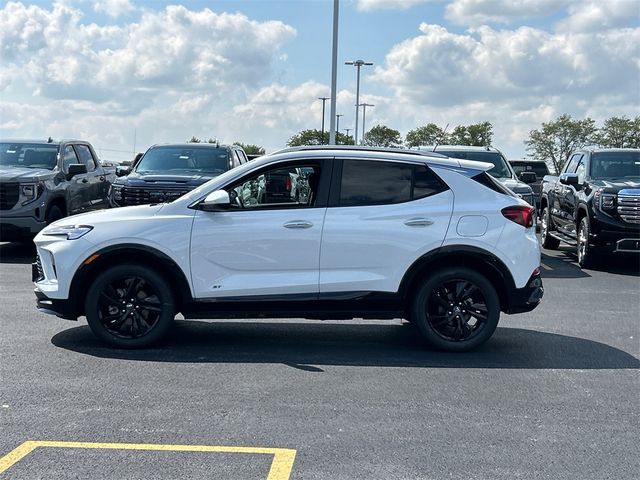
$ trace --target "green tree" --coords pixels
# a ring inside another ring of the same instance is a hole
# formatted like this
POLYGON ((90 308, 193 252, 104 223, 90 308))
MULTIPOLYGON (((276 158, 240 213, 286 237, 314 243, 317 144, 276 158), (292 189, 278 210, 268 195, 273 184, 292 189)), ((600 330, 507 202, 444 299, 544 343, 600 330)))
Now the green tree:
POLYGON ((529 139, 524 142, 528 151, 533 159, 549 162, 553 165, 556 175, 562 170, 571 152, 592 143, 597 130, 593 119, 587 118, 583 120, 573 120, 569 114, 563 114, 555 120, 542 124, 541 130, 530 130, 529 139))
POLYGON ((428 124, 417 128, 408 132, 405 138, 405 145, 410 148, 413 147, 433 145, 444 143, 445 138, 446 136, 444 130, 434 123, 430 123, 428 124))
POLYGON ((251 155, 263 155, 265 154, 265 150, 263 147, 252 144, 246 144, 239 142, 234 142, 234 145, 236 145, 240 146, 244 150, 246 154, 251 155))
POLYGON ((448 143, 457 145, 476 146, 490 146, 492 141, 493 133, 493 128, 491 123, 487 121, 468 125, 466 126, 462 125, 456 126, 453 131, 447 139, 448 143))
MULTIPOLYGON (((194 136, 190 137, 192 138, 186 143, 202 143, 202 140, 194 136)), ((217 139, 209 138, 206 143, 217 144, 218 142, 218 140, 217 139)))
MULTIPOLYGON (((308 130, 303 130, 289 139, 286 145, 291 147, 295 146, 318 145, 329 145, 330 133, 326 130, 323 137, 321 130, 313 129, 306 129, 308 130)), ((336 143, 343 145, 353 145, 353 136, 347 136, 339 132, 336 132, 336 143)))
POLYGON ((594 135, 594 142, 606 148, 640 148, 640 116, 636 116, 633 120, 625 117, 626 116, 618 117, 614 116, 606 120, 602 128, 594 135))
POLYGON ((383 125, 377 125, 372 128, 364 135, 363 144, 367 146, 372 146, 396 148, 402 148, 402 139, 399 131, 383 125))

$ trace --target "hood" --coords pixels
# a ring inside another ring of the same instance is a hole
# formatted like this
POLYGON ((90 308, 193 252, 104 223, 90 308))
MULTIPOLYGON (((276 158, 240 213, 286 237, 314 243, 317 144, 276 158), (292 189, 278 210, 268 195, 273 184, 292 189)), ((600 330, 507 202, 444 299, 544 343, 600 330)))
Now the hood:
POLYGON ((50 178, 55 176, 56 172, 52 170, 40 168, 36 169, 16 166, 4 166, 0 166, 0 181, 5 182, 33 182, 50 178))
POLYGON ((163 204, 153 204, 149 205, 143 205, 101 210, 70 216, 50 224, 54 226, 79 225, 91 225, 93 226, 104 223, 110 223, 116 221, 124 221, 142 219, 146 219, 157 214, 163 208, 163 204))
POLYGON ((633 188, 635 189, 640 188, 640 178, 634 178, 624 179, 620 179, 604 180, 592 180, 589 182, 592 186, 604 188, 608 190, 616 192, 619 190, 627 188, 633 188))
POLYGON ((198 186, 212 179, 216 175, 201 173, 184 173, 166 174, 150 172, 140 173, 135 171, 125 177, 118 178, 115 183, 124 185, 154 187, 153 186, 169 187, 173 186, 177 187, 181 186, 194 187, 198 186))

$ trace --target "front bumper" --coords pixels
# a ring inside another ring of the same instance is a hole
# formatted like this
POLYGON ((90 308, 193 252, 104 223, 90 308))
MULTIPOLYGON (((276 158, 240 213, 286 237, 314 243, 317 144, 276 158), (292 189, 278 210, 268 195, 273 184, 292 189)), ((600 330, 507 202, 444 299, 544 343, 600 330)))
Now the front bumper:
POLYGON ((34 292, 36 299, 37 309, 42 313, 51 314, 64 319, 71 320, 77 320, 77 315, 73 303, 69 300, 52 299, 48 297, 39 289, 35 287, 34 292))
POLYGON ((599 215, 591 221, 591 233, 589 241, 590 245, 595 247, 602 251, 608 251, 614 253, 640 253, 640 225, 633 225, 623 224, 616 220, 604 217, 604 215, 599 215))
POLYGON ((508 294, 506 313, 511 314, 522 313, 531 311, 538 306, 544 294, 544 290, 539 269, 537 269, 530 278, 525 287, 512 289, 508 294))
POLYGON ((46 226, 46 222, 33 217, 15 217, 0 215, 0 238, 4 241, 20 240, 28 237, 32 237, 46 226))

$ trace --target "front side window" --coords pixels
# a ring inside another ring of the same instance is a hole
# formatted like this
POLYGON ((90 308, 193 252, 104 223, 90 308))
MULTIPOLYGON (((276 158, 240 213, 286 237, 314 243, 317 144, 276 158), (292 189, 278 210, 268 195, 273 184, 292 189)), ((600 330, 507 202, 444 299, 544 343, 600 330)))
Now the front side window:
POLYGON ((302 164, 293 166, 280 166, 243 179, 240 183, 232 186, 229 190, 232 208, 243 209, 268 208, 290 208, 313 207, 316 203, 321 167, 317 164, 302 164))
POLYGON ((401 163, 364 160, 345 160, 343 164, 339 202, 339 206, 355 206, 395 204, 426 197, 447 189, 440 179, 426 166, 401 163))
POLYGON ((136 170, 139 173, 173 173, 177 174, 184 173, 188 174, 199 173, 215 176, 227 171, 230 163, 229 152, 224 148, 155 147, 147 151, 137 165, 136 170))
POLYGON ((76 145, 75 147, 77 151, 80 161, 86 165, 88 172, 94 171, 96 167, 96 164, 90 149, 85 145, 76 145))
POLYGON ((71 145, 67 145, 64 151, 63 166, 63 171, 68 174, 69 165, 78 163, 78 159, 75 151, 71 145))
POLYGON ((55 169, 57 162, 58 145, 48 144, 9 143, 8 143, 0 143, 0 166, 12 166, 30 168, 38 168, 55 169))
POLYGON ((576 154, 572 156, 570 160, 567 164, 565 169, 563 173, 575 173, 578 163, 582 157, 582 154, 576 154))

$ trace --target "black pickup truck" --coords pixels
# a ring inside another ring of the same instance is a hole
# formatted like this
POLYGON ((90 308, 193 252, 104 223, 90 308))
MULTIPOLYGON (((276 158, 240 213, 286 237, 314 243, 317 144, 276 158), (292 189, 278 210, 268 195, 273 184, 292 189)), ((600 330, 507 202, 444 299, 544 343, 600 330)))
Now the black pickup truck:
POLYGON ((46 141, 0 140, 0 241, 17 241, 30 239, 46 225, 65 216, 107 207, 109 186, 115 178, 115 168, 103 167, 90 143, 79 140, 68 140, 54 141, 50 139, 46 141))
POLYGON ((118 167, 117 172, 118 177, 111 187, 109 199, 111 208, 143 204, 168 202, 176 199, 216 176, 249 161, 243 149, 236 145, 224 145, 209 143, 187 143, 185 144, 165 144, 151 146, 140 158, 136 158, 130 167, 118 167))
POLYGON ((574 152, 569 158, 560 176, 545 176, 543 180, 541 204, 541 241, 543 248, 556 249, 561 241, 575 246, 579 265, 584 268, 593 265, 603 254, 640 253, 640 149, 595 149, 574 152))

